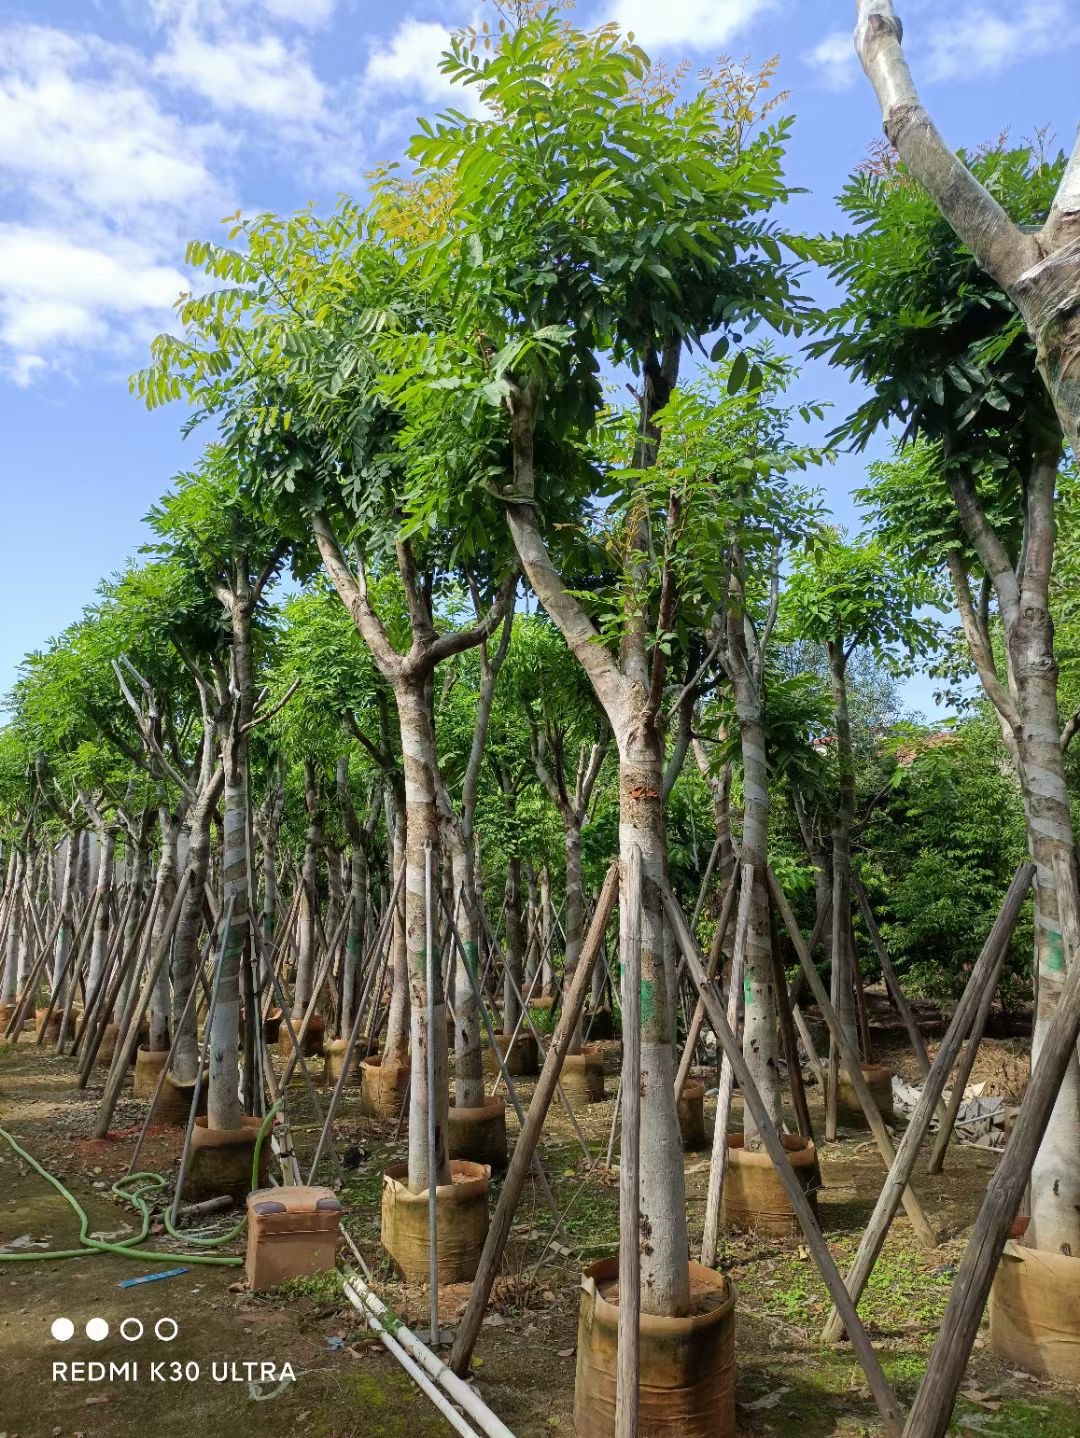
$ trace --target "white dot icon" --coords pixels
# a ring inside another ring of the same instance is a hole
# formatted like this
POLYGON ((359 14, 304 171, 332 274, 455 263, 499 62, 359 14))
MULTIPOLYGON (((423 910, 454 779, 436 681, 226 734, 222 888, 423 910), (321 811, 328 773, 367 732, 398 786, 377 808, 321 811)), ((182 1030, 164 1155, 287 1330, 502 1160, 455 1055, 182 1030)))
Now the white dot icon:
POLYGON ((61 1317, 53 1321, 51 1327, 52 1337, 58 1341, 64 1342, 69 1340, 73 1337, 75 1330, 75 1325, 69 1318, 61 1317))
POLYGON ((86 1336, 94 1342, 100 1342, 107 1338, 109 1331, 109 1324, 104 1318, 96 1317, 88 1321, 85 1328, 86 1336))

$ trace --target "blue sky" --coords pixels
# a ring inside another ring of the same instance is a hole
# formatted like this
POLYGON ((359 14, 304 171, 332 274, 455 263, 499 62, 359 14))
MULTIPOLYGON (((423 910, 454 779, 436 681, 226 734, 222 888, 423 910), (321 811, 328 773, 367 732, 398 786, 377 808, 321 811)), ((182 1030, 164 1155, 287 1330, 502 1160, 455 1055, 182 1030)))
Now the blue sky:
MULTIPOLYGON (((417 0, 393 6, 366 0, 4 0, 0 23, 0 471, 7 539, 0 577, 0 693, 10 686, 19 658, 75 619, 101 577, 120 568, 144 538, 140 516, 196 452, 179 438, 180 408, 147 414, 127 392, 126 376, 143 362, 150 337, 170 324, 172 301, 190 281, 182 260, 187 238, 219 236, 221 218, 234 212, 332 205, 339 191, 361 192, 366 170, 398 155, 418 113, 434 113, 451 98, 436 65, 450 28, 497 18, 491 0, 417 0)), ((587 25, 618 18, 652 54, 701 66, 724 54, 759 62, 780 54, 779 83, 797 120, 789 157, 789 178, 809 192, 794 201, 790 218, 806 229, 836 227, 834 195, 880 131, 874 99, 851 51, 852 0, 579 0, 574 19, 587 25)), ((909 56, 929 108, 952 143, 974 145, 1007 130, 1018 140, 1046 125, 1067 146, 1075 128, 1080 21, 1076 0, 898 0, 909 56)), ((855 519, 847 492, 860 481, 864 459, 843 458, 823 479, 839 521, 855 519)), ((848 409, 853 393, 824 366, 810 365, 799 390, 848 409)), ((930 708, 930 685, 917 679, 910 688, 911 703, 930 708)))

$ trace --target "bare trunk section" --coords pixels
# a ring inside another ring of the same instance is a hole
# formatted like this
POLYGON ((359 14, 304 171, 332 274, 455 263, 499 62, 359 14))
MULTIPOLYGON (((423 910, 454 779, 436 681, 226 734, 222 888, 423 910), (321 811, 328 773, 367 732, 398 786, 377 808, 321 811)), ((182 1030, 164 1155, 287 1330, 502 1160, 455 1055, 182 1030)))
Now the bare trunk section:
MULTIPOLYGON (((156 880, 159 901, 154 923, 152 952, 157 952, 175 896, 178 880, 178 858, 177 849, 179 826, 177 818, 162 804, 159 814, 160 851, 156 880)), ((149 1017, 149 1049, 154 1052, 167 1051, 170 1045, 171 1013, 171 1000, 168 963, 164 963, 151 998, 149 1017)), ((140 898, 145 889, 145 873, 148 856, 144 850, 137 860, 142 874, 139 891, 140 898)), ((130 917, 128 933, 125 937, 125 955, 133 952, 135 936, 130 917)), ((132 905, 132 915, 137 923, 139 903, 132 905)))
MULTIPOLYGON (((209 866, 212 815, 220 785, 218 780, 201 793, 187 816, 188 837, 186 871, 190 875, 173 939, 172 1000, 174 1014, 183 1015, 195 979, 199 953, 199 936, 203 922, 204 888, 209 866)), ((193 1004, 176 1034, 171 1071, 180 1083, 194 1082, 198 1066, 198 1051, 194 1008, 193 1004)))
MULTIPOLYGON (((98 869, 95 890, 96 901, 90 959, 87 980, 89 991, 93 991, 103 970, 108 949, 111 926, 111 911, 115 842, 115 832, 110 828, 103 831, 99 837, 98 856, 98 869)), ((113 1020, 119 1023, 120 1017, 114 1011, 113 1020)))
POLYGON ((439 871, 439 825, 436 790, 437 767, 431 687, 425 679, 400 679, 396 689, 405 777, 405 927, 411 999, 411 1090, 408 1149, 408 1187, 414 1194, 426 1190, 432 1177, 438 1185, 451 1181, 447 1150, 448 1101, 448 1066, 446 1010, 439 955, 434 955, 431 1003, 434 1030, 428 1031, 428 1004, 425 881, 426 856, 429 846, 434 853, 436 881, 439 871), (428 1106, 435 1108, 436 1175, 429 1175, 428 1144, 428 1106), (433 1046, 435 1093, 429 1093, 427 1077, 429 1045, 433 1046))
POLYGON ((293 1019, 303 1019, 312 996, 315 974, 316 942, 316 908, 318 901, 318 875, 319 855, 323 840, 321 809, 313 762, 304 760, 304 783, 305 805, 308 818, 301 874, 301 892, 299 910, 299 945, 293 1003, 293 1019))
MULTIPOLYGON (((239 1095, 237 1055, 240 1019, 240 976, 250 943, 248 866, 247 861, 248 825, 246 755, 233 752, 228 755, 223 801, 223 914, 231 914, 221 949, 220 972, 217 978, 217 1001, 210 1033, 207 1126, 217 1130, 238 1130, 243 1126, 244 1107, 239 1095)), ((240 747, 235 735, 229 742, 240 747)), ((248 1022, 256 1022, 252 1014, 248 1022)))
POLYGON ((854 822, 855 796, 855 779, 847 689, 844 647, 842 641, 832 641, 826 647, 834 703, 838 773, 838 801, 832 836, 832 965, 835 976, 836 995, 833 1001, 845 1037, 855 1051, 859 1052, 859 1030, 854 998, 855 962, 851 937, 851 839, 854 822))
MULTIPOLYGON (((553 958, 554 940, 553 930, 554 926, 552 906, 550 872, 548 865, 545 861, 541 868, 539 886, 539 921, 538 930, 542 970, 540 994, 547 997, 553 996, 555 979, 553 958)), ((580 1048, 569 1050, 573 1052, 580 1052, 580 1048)))
POLYGON ((59 903, 60 911, 60 924, 57 934, 54 952, 52 980, 53 991, 57 993, 57 1003, 62 1003, 66 996, 66 984, 71 981, 69 976, 61 990, 61 977, 66 969, 75 927, 74 904, 78 846, 75 833, 67 835, 65 858, 59 903))
MULTIPOLYGON (((683 1157, 674 1090, 675 1064, 675 1019, 669 1004, 669 982, 665 966, 664 921, 658 883, 666 878, 666 835, 661 795, 663 756, 654 729, 630 732, 620 746, 620 856, 624 875, 631 847, 636 844, 641 854, 640 1135, 640 1272, 642 1312, 659 1315, 682 1313, 689 1302, 688 1244, 683 1157)), ((628 905, 620 902, 620 949, 624 959, 633 940, 628 923, 628 905)))
MULTIPOLYGON (((569 989, 580 958, 584 932, 584 896, 581 851, 581 829, 576 823, 571 823, 564 828, 565 880, 565 921, 566 938, 564 972, 564 987, 569 989)), ((567 1051, 572 1054, 580 1054, 584 1037, 584 1011, 581 1011, 567 1051)), ((600 974, 602 994, 603 971, 598 963, 597 970, 600 974)))
POLYGON ((5 956, 2 993, 0 997, 4 1003, 12 1004, 18 991, 18 970, 24 906, 23 888, 26 869, 25 854, 17 849, 12 880, 12 897, 5 940, 5 956))
MULTIPOLYGON (((391 943, 391 994, 384 1051, 386 1062, 401 1065, 410 1063, 410 990, 408 949, 406 939, 405 895, 403 886, 394 909, 391 943)), ((387 804, 391 811, 392 882, 405 863, 406 847, 406 814, 403 788, 396 786, 387 793, 387 804)), ((393 893, 393 881, 389 892, 393 893)))
POLYGON ((478 941, 479 925, 471 847, 462 842, 456 825, 450 824, 448 830, 455 898, 461 896, 458 920, 461 948, 456 957, 457 974, 454 987, 455 1025, 455 1102, 458 1108, 479 1107, 484 1103, 485 1093, 482 1062, 481 1017, 476 995, 479 987, 478 941))
MULTIPOLYGON (((758 695, 746 685, 742 694, 736 688, 736 707, 739 719, 743 768, 744 807, 742 863, 754 867, 754 887, 747 932, 743 1053, 767 1110, 778 1127, 782 1118, 782 1100, 779 1070, 778 1006, 771 951, 768 897, 763 878, 767 871, 769 803, 764 729, 758 695)), ((762 1141, 750 1113, 744 1113, 744 1138, 747 1148, 760 1148, 762 1141)))
POLYGON ((521 860, 514 855, 508 860, 505 888, 504 973, 503 1014, 502 1027, 504 1034, 512 1034, 522 1014, 519 993, 522 989, 524 936, 521 906, 521 860))
MULTIPOLYGON (((1036 864, 1035 897, 1035 957, 1037 980, 1037 1007, 1032 1046, 1032 1066, 1037 1067, 1044 1040, 1055 1010, 1066 963, 1055 880, 1055 858, 1061 872, 1073 873, 1074 840, 1058 729, 1057 666, 1053 654, 1053 628, 1049 613, 1027 604, 1009 639, 1022 727, 1019 741, 1021 781, 1024 792, 1030 850, 1036 864)), ((1074 1052, 1033 1167, 1031 1177, 1031 1219, 1027 1240, 1038 1248, 1080 1256, 1080 1065, 1074 1052)))

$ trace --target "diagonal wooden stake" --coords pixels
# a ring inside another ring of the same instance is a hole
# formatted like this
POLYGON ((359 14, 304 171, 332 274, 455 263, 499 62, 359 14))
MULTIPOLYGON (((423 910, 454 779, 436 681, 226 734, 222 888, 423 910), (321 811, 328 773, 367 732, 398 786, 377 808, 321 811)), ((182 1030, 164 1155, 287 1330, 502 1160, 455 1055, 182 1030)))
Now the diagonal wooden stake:
POLYGON ((535 1087, 525 1123, 519 1135, 490 1225, 465 1312, 459 1324, 448 1366, 459 1375, 467 1373, 487 1305, 509 1235, 515 1213, 555 1091, 558 1074, 568 1049, 591 982, 591 971, 618 894, 619 863, 611 863, 571 982, 566 992, 562 1011, 535 1087))
POLYGON ((901 1431, 901 1411, 826 1243, 806 1195, 790 1163, 779 1134, 742 1055, 741 1048, 725 1016, 723 1005, 715 984, 710 984, 679 906, 665 880, 657 882, 666 914, 684 956, 691 976, 706 1005, 707 1014, 738 1081, 745 1104, 759 1130, 760 1136, 787 1194, 818 1269, 842 1315, 854 1349, 890 1438, 899 1438, 901 1431))
MULTIPOLYGON (((997 918, 977 960, 930 1071, 872 1215, 860 1241, 856 1257, 846 1279, 846 1288, 856 1305, 871 1274, 900 1201, 900 1195, 913 1172, 918 1153, 948 1077, 981 996, 1007 945, 1035 871, 1029 862, 1019 868, 997 918)), ((834 1342, 841 1337, 843 1325, 834 1308, 823 1331, 823 1341, 834 1342)))
MULTIPOLYGON (((887 1129, 863 1075, 858 1056, 848 1043, 804 942, 795 917, 770 866, 768 870, 769 886, 781 917, 798 955, 805 976, 836 1046, 886 1167, 891 1168, 895 1159, 895 1150, 887 1129)), ((902 1191, 904 1208, 922 1245, 931 1250, 939 1245, 937 1235, 912 1189, 908 1186, 902 1191)))

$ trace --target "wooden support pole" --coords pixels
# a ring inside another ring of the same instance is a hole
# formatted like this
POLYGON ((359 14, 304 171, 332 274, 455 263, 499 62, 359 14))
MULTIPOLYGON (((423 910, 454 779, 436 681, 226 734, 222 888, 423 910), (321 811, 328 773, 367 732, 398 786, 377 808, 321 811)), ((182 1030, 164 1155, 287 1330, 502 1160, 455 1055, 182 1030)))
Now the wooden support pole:
POLYGON ((716 986, 708 982, 679 906, 664 880, 658 884, 667 917, 686 958, 691 977, 705 1001, 709 1019, 739 1084, 745 1105, 750 1112, 798 1220, 817 1267, 843 1317, 855 1352, 890 1438, 900 1438, 901 1411, 828 1248, 806 1194, 792 1168, 780 1136, 743 1057, 740 1044, 727 1021, 716 986))
MULTIPOLYGON (((123 1018, 110 1070, 93 1132, 94 1138, 105 1138, 128 1068, 133 1048, 137 1040, 139 1026, 148 1006, 160 973, 169 956, 173 935, 190 882, 190 870, 186 870, 179 883, 160 938, 157 951, 150 956, 147 975, 142 988, 137 995, 134 984, 123 1018)), ((92 1046, 86 1051, 89 1057, 92 1046)))
MULTIPOLYGON (((708 1178, 701 1260, 702 1265, 710 1268, 715 1265, 720 1218, 721 1200, 727 1161, 727 1132, 734 1087, 734 1073, 725 1053, 721 1060, 716 1112, 708 1178)), ((754 867, 746 864, 741 870, 741 888, 733 956, 728 986, 727 1021, 732 1033, 739 1035, 739 1018, 743 1001, 743 978, 749 919, 754 883, 754 867)))
POLYGON ((623 1025, 622 1137, 619 1178, 619 1274, 615 1438, 636 1438, 639 1394, 640 1224, 641 925, 642 921, 641 858, 637 844, 629 845, 623 891, 629 941, 625 953, 621 990, 623 1025))
POLYGON ((553 1096, 561 1066, 568 1050, 591 983, 591 971, 619 891, 619 866, 615 861, 608 870, 587 936, 537 1082, 524 1126, 519 1134, 490 1226, 466 1308, 458 1328, 449 1361, 450 1368, 459 1375, 467 1374, 490 1294, 510 1232, 511 1226, 553 1096))
MULTIPOLYGON (((769 886, 781 917, 798 954, 802 969, 834 1042, 886 1166, 890 1169, 895 1159, 895 1150, 887 1129, 863 1075, 858 1056, 849 1045, 815 968, 783 890, 770 867, 768 871, 769 886)), ((904 1208, 922 1245, 929 1249, 937 1247, 938 1238, 918 1199, 909 1186, 902 1191, 904 1208)))
POLYGON ((792 1011, 793 1020, 808 1056, 811 1065, 814 1070, 823 1092, 827 1081, 827 1070, 816 1050, 815 1042, 802 1012, 797 1006, 793 1006, 792 1011))
POLYGON ((904 1429, 904 1438, 944 1438, 1001 1254, 1030 1178, 1031 1170, 1080 1034, 1080 955, 1070 937, 1076 932, 1077 917, 1071 906, 1076 882, 1071 862, 1066 872, 1055 855, 1055 879, 1070 959, 1056 1003, 1050 1005, 1052 1016, 1011 1136, 988 1186, 966 1250, 953 1281, 950 1298, 931 1352, 929 1362, 904 1429))
POLYGON ((814 1134, 804 1087, 786 973, 779 950, 774 908, 770 900, 769 908, 770 947, 782 1042, 788 1070, 788 1077, 792 1103, 800 1136, 813 1142, 814 1134))
MULTIPOLYGON (((723 946, 739 892, 739 876, 740 866, 737 860, 728 889, 724 896, 721 910, 711 944, 708 959, 707 970, 710 980, 714 977, 719 966, 723 946)), ((680 1098, 689 1075, 705 1015, 704 1004, 698 999, 689 1027, 675 1082, 676 1101, 680 1098)), ((681 973, 683 966, 680 959, 679 968, 681 973)))
POLYGON ((954 1130, 963 1097, 989 1017, 1007 952, 1007 942, 1000 945, 996 962, 983 987, 976 1014, 968 1029, 966 1045, 955 1074, 947 1107, 931 1149, 926 1171, 934 1176, 942 1172, 947 1149, 954 1130))
MULTIPOLYGON (((910 1179, 922 1143, 982 991, 1007 945, 1035 871, 1033 864, 1025 863, 1018 869, 1002 907, 979 956, 940 1047, 863 1236, 845 1283, 853 1302, 857 1304, 876 1263, 904 1189, 910 1179)), ((823 1341, 836 1342, 842 1334, 842 1324, 834 1308, 823 1331, 823 1341)))

